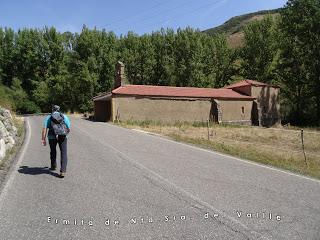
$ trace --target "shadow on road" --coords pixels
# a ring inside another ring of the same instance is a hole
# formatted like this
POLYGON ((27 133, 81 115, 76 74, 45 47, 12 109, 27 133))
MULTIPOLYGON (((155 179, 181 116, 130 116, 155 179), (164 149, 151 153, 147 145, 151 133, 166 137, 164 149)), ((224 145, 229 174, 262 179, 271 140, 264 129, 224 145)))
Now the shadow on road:
POLYGON ((47 174, 57 177, 59 177, 59 174, 55 172, 50 171, 48 168, 49 167, 32 167, 24 166, 20 166, 20 168, 18 170, 19 173, 32 175, 47 174))
POLYGON ((92 122, 97 122, 94 118, 93 116, 90 116, 86 117, 81 117, 82 120, 84 120, 92 122))

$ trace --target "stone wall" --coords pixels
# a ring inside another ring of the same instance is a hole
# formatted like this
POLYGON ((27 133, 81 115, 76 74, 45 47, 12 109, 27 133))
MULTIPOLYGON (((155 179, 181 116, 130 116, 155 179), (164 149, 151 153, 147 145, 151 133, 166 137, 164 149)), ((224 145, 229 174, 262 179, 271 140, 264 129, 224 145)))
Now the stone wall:
POLYGON ((14 125, 12 116, 9 110, 0 107, 0 162, 5 157, 7 152, 16 144, 17 140, 17 129, 14 125))

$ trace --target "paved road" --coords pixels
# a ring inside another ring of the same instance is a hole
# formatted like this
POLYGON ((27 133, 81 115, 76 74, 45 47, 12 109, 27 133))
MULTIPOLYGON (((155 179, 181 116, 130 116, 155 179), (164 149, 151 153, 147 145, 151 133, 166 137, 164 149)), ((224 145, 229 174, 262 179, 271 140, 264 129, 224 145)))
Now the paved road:
POLYGON ((132 130, 124 129, 105 123, 96 123, 78 119, 72 119, 72 132, 69 138, 69 162, 66 179, 57 179, 57 173, 48 170, 49 164, 48 147, 42 147, 40 141, 41 117, 28 117, 29 131, 26 147, 15 168, 11 173, 0 197, 0 239, 144 239, 291 239, 307 239, 320 240, 320 182, 211 152, 132 130))

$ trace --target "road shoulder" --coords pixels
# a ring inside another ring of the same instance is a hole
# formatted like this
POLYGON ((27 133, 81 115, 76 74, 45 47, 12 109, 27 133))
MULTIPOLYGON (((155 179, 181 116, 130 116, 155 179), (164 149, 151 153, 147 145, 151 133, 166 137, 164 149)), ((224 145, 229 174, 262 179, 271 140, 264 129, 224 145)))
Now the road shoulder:
POLYGON ((13 174, 13 173, 16 169, 16 167, 23 155, 27 146, 26 140, 31 137, 30 136, 30 126, 27 118, 25 116, 23 119, 23 130, 22 135, 19 140, 17 146, 16 144, 14 153, 9 156, 3 164, 3 168, 0 171, 0 201, 3 194, 4 190, 8 184, 9 180, 13 174))

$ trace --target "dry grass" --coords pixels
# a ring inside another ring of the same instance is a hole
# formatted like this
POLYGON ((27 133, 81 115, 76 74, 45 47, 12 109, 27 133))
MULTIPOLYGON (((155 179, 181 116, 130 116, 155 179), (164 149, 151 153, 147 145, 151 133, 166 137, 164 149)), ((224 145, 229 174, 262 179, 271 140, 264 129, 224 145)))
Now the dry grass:
POLYGON ((232 34, 227 37, 227 42, 229 47, 233 49, 238 48, 240 48, 244 46, 244 33, 242 32, 238 32, 233 34, 232 34))
POLYGON ((165 125, 153 122, 123 122, 117 124, 129 128, 134 128, 156 133, 166 136, 176 140, 193 144, 203 147, 211 149, 242 158, 288 170, 313 177, 320 178, 320 132, 314 131, 304 131, 304 137, 305 151, 306 153, 308 166, 306 166, 304 156, 302 151, 301 136, 301 132, 297 130, 288 130, 273 128, 266 128, 224 125, 209 125, 209 141, 208 138, 208 128, 204 126, 192 124, 186 124, 180 123, 172 125, 165 125))
POLYGON ((12 157, 17 154, 21 147, 23 142, 25 129, 24 128, 24 121, 23 117, 19 117, 13 114, 13 119, 14 125, 17 129, 18 138, 18 142, 7 152, 5 158, 1 161, 0 162, 0 170, 2 170, 8 167, 8 161, 9 163, 11 159, 12 161, 12 157))
POLYGON ((13 115, 13 121, 14 125, 17 129, 18 138, 20 139, 24 137, 24 119, 23 117, 19 117, 15 115, 13 115))

